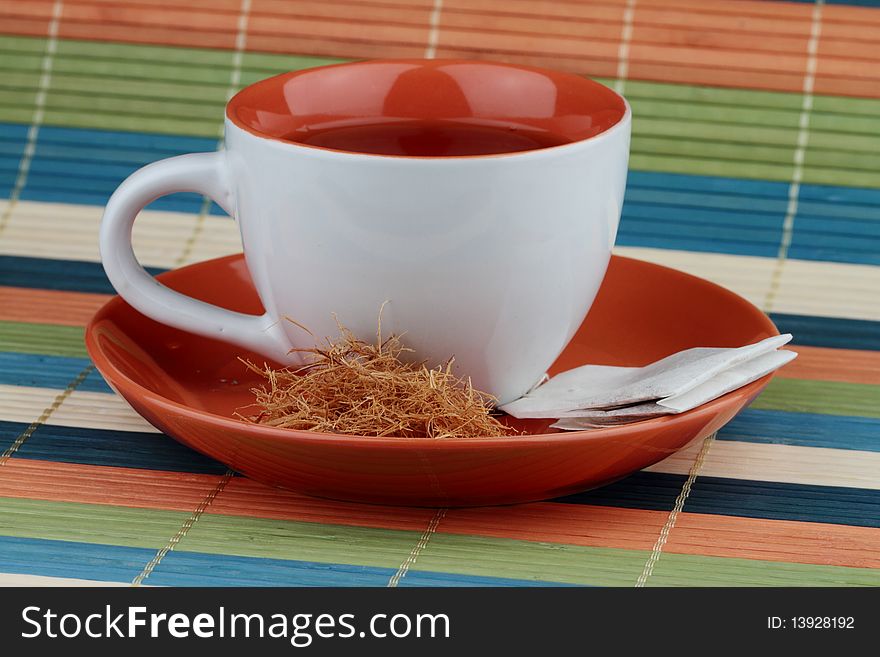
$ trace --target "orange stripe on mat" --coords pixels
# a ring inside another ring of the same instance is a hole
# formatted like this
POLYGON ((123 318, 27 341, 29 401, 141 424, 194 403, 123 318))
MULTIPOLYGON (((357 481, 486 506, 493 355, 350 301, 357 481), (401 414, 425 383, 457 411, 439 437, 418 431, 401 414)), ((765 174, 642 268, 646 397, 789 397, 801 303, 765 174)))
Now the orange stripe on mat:
POLYGON ((334 501, 311 497, 291 491, 272 488, 249 479, 238 477, 230 481, 208 510, 209 514, 235 515, 270 519, 287 520, 354 526, 423 531, 426 524, 436 514, 436 509, 380 506, 334 501))
MULTIPOLYGON (((663 0, 658 2, 639 0, 635 18, 648 22, 690 24, 727 30, 748 28, 754 30, 765 23, 771 33, 803 29, 810 22, 812 9, 809 5, 774 2, 729 2, 702 0, 690 2, 663 0), (757 21, 756 25, 742 21, 757 21)), ((535 3, 530 0, 443 0, 444 13, 471 13, 532 18, 555 17, 568 19, 612 22, 620 20, 626 0, 606 0, 600 3, 584 3, 580 0, 535 3)), ((331 7, 335 18, 341 20, 363 17, 367 11, 383 17, 409 14, 415 11, 431 11, 433 0, 336 0, 324 2, 310 1, 291 3, 287 0, 253 0, 251 10, 253 14, 265 14, 309 16, 325 14, 331 7)), ((93 6, 101 6, 101 12, 146 13, 160 16, 163 11, 236 16, 240 9, 240 0, 225 0, 221 2, 190 2, 184 5, 174 0, 122 0, 66 0, 65 7, 77 11, 94 11, 93 6)), ((828 4, 823 11, 823 21, 834 27, 835 36, 842 27, 857 31, 861 28, 880 25, 880 18, 873 8, 828 4)), ((51 12, 51 0, 22 3, 15 0, 1 0, 0 10, 16 15, 48 16, 51 12)))
MULTIPOLYGON (((22 2, 19 0, 0 0, 0 14, 11 16, 24 20, 35 20, 44 19, 48 21, 52 14, 52 2, 22 2)), ((4 21, 4 32, 6 32, 9 28, 4 21)))
MULTIPOLYGON (((873 528, 685 513, 681 513, 662 551, 669 553, 727 557, 795 563, 880 568, 880 532, 873 528)), ((448 511, 437 532, 587 546, 651 550, 667 517, 667 512, 544 503, 502 508, 458 509, 448 511)))
MULTIPOLYGON (((675 2, 639 2, 635 11, 629 78, 678 83, 801 92, 806 58, 803 51, 811 28, 811 6, 780 3, 675 2)), ((624 0, 609 1, 594 6, 562 1, 537 5, 519 0, 446 1, 437 50, 444 56, 488 57, 521 61, 525 52, 539 64, 600 76, 613 75, 624 0)), ((249 50, 356 58, 387 56, 420 56, 427 38, 429 3, 343 1, 328 3, 306 2, 294 4, 256 0, 251 9, 248 39, 249 50)), ((233 49, 238 15, 236 4, 227 2, 220 11, 203 2, 191 7, 162 2, 80 2, 68 0, 59 33, 64 38, 233 49)), ((880 78, 875 64, 880 55, 868 48, 880 38, 880 13, 875 9, 827 5, 823 10, 823 28, 815 87, 816 93, 880 97, 880 78), (867 48, 851 50, 855 42, 864 42, 867 48)), ((32 7, 0 0, 5 33, 33 34, 45 27, 42 19, 51 3, 35 3, 32 7)))
MULTIPOLYGON (((809 5, 772 2, 727 2, 704 0, 685 2, 639 0, 635 16, 636 21, 651 24, 693 25, 705 29, 765 31, 771 34, 809 30, 812 9, 809 5)), ((206 25, 225 21, 236 16, 240 9, 240 0, 227 0, 223 2, 192 2, 185 5, 171 0, 128 1, 108 0, 66 0, 65 17, 97 15, 147 22, 168 22, 166 12, 198 15, 206 25)), ((537 18, 552 17, 579 20, 614 22, 620 20, 626 0, 607 0, 596 4, 561 0, 536 4, 528 0, 444 0, 443 11, 448 14, 457 13, 537 18)), ((304 2, 290 3, 285 0, 253 0, 251 11, 254 15, 295 15, 306 17, 329 14, 339 21, 351 21, 371 15, 396 20, 419 11, 430 11, 433 3, 429 0, 338 0, 331 2, 304 2)), ((880 25, 880 18, 873 8, 831 5, 823 9, 823 22, 828 24, 831 34, 848 38, 861 35, 863 30, 880 25)), ((10 0, 0 0, 0 11, 16 16, 48 16, 51 12, 51 0, 23 3, 10 0)), ((474 25, 482 27, 482 22, 475 20, 474 25)))
POLYGON ((810 564, 873 568, 880 568, 880 532, 876 528, 760 519, 688 513, 679 515, 663 552, 810 564))
POLYGON ((111 295, 0 286, 0 321, 12 321, 71 326, 84 326, 91 318, 98 308, 111 298, 111 295))
POLYGON ((644 550, 651 550, 669 514, 667 511, 658 511, 543 502, 524 505, 449 510, 438 528, 438 532, 465 535, 479 535, 488 537, 584 546, 644 550))
POLYGON ((798 353, 798 357, 777 372, 777 376, 784 378, 819 380, 880 385, 880 351, 854 350, 796 345, 789 345, 785 348, 798 353))
POLYGON ((0 469, 0 497, 7 497, 179 511, 193 511, 222 478, 218 475, 209 475, 63 463, 18 458, 12 457, 0 469))

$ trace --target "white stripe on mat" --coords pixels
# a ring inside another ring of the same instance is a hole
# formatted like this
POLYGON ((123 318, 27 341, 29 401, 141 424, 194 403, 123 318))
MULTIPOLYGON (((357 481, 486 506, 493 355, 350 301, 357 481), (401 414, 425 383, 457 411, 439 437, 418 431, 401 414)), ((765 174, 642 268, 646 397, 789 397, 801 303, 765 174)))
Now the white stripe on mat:
MULTIPOLYGON (((880 490, 880 453, 853 450, 716 440, 701 469, 700 476, 809 485, 848 487, 875 490, 880 490)), ((697 443, 648 468, 648 471, 682 475, 687 474, 702 443, 697 443)))
MULTIPOLYGON (((45 425, 141 432, 159 432, 155 428, 138 415, 123 398, 115 394, 76 390, 65 400, 46 421, 45 425)), ((0 420, 13 422, 30 423, 50 405, 59 393, 59 389, 5 385, 0 385, 0 420)))
MULTIPOLYGON (((783 313, 874 320, 880 320, 880 306, 877 302, 877 291, 880 287, 880 267, 824 261, 788 260, 779 280, 774 310, 783 313)), ((0 254, 98 262, 97 233, 102 209, 95 206, 33 202, 19 202, 14 216, 0 242, 0 254)), ((638 247, 616 247, 615 253, 673 267, 716 282, 744 296, 757 305, 762 304, 767 295, 776 259, 771 258, 638 247)), ((139 216, 134 229, 135 250, 144 266, 172 268, 180 258, 180 251, 169 249, 168 244, 181 245, 190 235, 197 217, 192 214, 172 212, 145 211, 139 216)), ((204 230, 185 262, 190 263, 241 251, 240 235, 236 224, 229 217, 206 216, 204 230)))
POLYGON ((0 573, 0 587, 127 587, 131 584, 127 582, 114 582, 58 577, 24 574, 4 573, 0 573))
MULTIPOLYGON (((880 287, 880 267, 856 264, 788 259, 779 281, 779 287, 773 308, 774 312, 818 316, 873 320, 880 320, 880 305, 877 301, 877 291, 880 287)), ((674 268, 713 281, 738 293, 760 307, 766 297, 776 260, 772 258, 637 247, 615 247, 615 254, 639 259, 674 268)))
POLYGON ((637 0, 626 0, 622 16, 621 35, 619 44, 616 77, 614 84, 614 91, 619 94, 624 94, 628 76, 629 62, 629 55, 632 38, 634 23, 634 17, 637 0))
POLYGON ((443 5, 443 0, 433 0, 433 5, 429 17, 429 30, 427 43, 424 54, 424 58, 429 59, 435 58, 439 41, 440 21, 443 5))
MULTIPOLYGON (((20 201, 0 243, 0 255, 10 255, 88 261, 99 261, 97 237, 103 208, 99 206, 20 201)), ((136 254, 144 266, 172 268, 182 261, 185 249, 199 219, 198 215, 190 213, 155 211, 148 210, 140 213, 134 225, 133 240, 136 254)), ((242 250, 239 233, 235 223, 227 217, 209 215, 204 218, 202 234, 197 245, 189 245, 186 262, 242 250)))

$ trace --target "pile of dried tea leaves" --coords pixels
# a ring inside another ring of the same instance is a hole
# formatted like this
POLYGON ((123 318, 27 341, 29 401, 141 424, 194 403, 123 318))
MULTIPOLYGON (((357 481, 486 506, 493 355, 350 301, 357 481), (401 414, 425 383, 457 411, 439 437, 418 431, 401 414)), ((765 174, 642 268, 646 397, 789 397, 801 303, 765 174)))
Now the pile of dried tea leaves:
POLYGON ((299 350, 306 356, 306 364, 298 367, 275 369, 243 361, 249 368, 265 377, 266 385, 254 389, 256 414, 238 414, 242 419, 269 426, 309 431, 343 434, 413 438, 499 437, 518 433, 491 415, 494 398, 473 388, 469 381, 452 374, 452 360, 442 367, 428 368, 422 363, 403 362, 400 357, 411 350, 404 347, 399 336, 381 339, 381 326, 376 343, 362 342, 344 327, 340 326, 340 340, 326 340, 316 348, 299 350))

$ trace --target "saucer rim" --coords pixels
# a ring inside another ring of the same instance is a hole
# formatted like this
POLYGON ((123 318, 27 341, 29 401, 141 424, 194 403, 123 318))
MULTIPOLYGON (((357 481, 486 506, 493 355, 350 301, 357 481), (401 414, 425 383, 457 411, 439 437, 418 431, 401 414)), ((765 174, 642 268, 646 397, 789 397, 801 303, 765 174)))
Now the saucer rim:
MULTIPOLYGON (((246 432, 260 438, 289 442, 315 441, 324 444, 356 444, 362 447, 416 446, 422 449, 479 448, 495 449, 499 447, 532 446, 543 443, 555 444, 561 441, 627 438, 631 434, 638 435, 665 424, 683 423, 705 415, 708 423, 724 411, 718 407, 743 407, 752 401, 774 376, 774 372, 689 411, 610 427, 572 431, 492 437, 483 436, 471 437, 410 438, 387 436, 369 436, 308 431, 265 426, 194 408, 172 400, 144 387, 120 371, 99 345, 96 336, 96 325, 122 304, 128 305, 122 297, 116 294, 99 308, 85 327, 84 342, 90 358, 107 383, 125 399, 149 399, 152 406, 189 419, 234 431, 246 432)), ((744 297, 716 283, 674 268, 627 256, 612 255, 613 259, 634 261, 649 267, 662 269, 681 277, 688 278, 713 287, 719 292, 734 297, 762 317, 769 335, 779 335, 778 329, 767 315, 744 297)), ((161 282, 163 278, 186 269, 243 258, 243 253, 238 253, 198 262, 160 274, 155 278, 161 282)))

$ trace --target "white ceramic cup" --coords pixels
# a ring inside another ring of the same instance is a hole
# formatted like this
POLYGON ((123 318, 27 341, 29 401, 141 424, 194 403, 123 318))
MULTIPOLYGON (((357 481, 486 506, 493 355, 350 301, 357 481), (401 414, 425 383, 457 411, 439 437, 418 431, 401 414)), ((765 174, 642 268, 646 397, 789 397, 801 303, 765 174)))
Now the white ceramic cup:
POLYGON ((361 339, 375 339, 380 306, 387 301, 382 317, 383 333, 401 333, 417 359, 440 365, 454 355, 455 371, 505 404, 523 395, 556 359, 586 316, 603 278, 617 231, 625 185, 631 116, 626 101, 610 90, 580 76, 506 64, 452 60, 389 60, 344 64, 289 73, 256 83, 237 94, 227 106, 225 150, 174 157, 143 167, 122 183, 108 202, 101 227, 100 248, 105 271, 118 293, 142 314, 179 329, 229 342, 283 364, 298 361, 290 349, 312 347, 316 339, 283 318, 290 317, 319 337, 338 335, 333 313, 361 339), (199 192, 213 199, 239 223, 247 265, 266 312, 260 316, 240 314, 187 297, 158 283, 137 262, 131 244, 131 229, 139 210, 158 197, 177 191, 199 192), (301 143, 312 131, 360 124, 404 121, 457 122, 512 130, 548 131, 570 143, 530 150, 479 155, 410 156, 347 151, 301 143))

